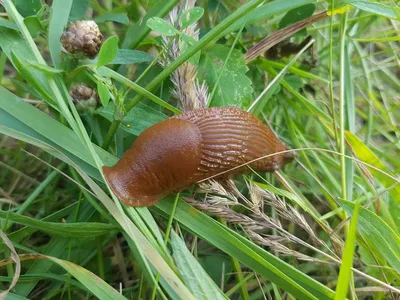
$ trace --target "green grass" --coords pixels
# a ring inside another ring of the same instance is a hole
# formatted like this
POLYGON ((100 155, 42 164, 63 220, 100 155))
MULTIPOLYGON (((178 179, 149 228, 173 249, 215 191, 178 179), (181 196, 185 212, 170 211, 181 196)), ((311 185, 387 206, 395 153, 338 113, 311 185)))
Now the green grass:
POLYGON ((11 288, 7 299, 73 299, 78 298, 127 299, 396 299, 400 294, 400 128, 400 76, 398 30, 399 8, 394 1, 347 1, 341 6, 335 1, 272 1, 252 0, 239 5, 237 1, 199 0, 194 18, 198 19, 199 39, 193 39, 193 33, 156 20, 145 23, 152 17, 165 18, 179 1, 54 0, 50 7, 39 0, 30 2, 3 0, 0 12, 0 219, 1 228, 0 291, 11 288), (225 191, 221 186, 190 188, 146 208, 125 207, 105 184, 101 166, 114 164, 142 130, 184 109, 173 93, 175 72, 189 65, 196 66, 195 79, 205 83, 212 98, 211 106, 239 106, 267 122, 281 140, 298 153, 296 160, 274 174, 248 174, 235 177, 235 186, 248 201, 225 191), (315 39, 311 49, 318 63, 313 66, 310 49, 298 49, 287 56, 266 59, 262 55, 246 64, 245 55, 248 50, 273 32, 322 11, 331 9, 333 4, 334 13, 292 36, 290 42, 300 44, 309 33, 315 39), (67 21, 97 19, 105 41, 96 60, 75 57, 62 51, 60 36, 67 21), (79 112, 69 94, 69 88, 75 83, 84 83, 98 89, 101 100, 94 111, 79 112), (182 50, 170 63, 165 63, 164 56, 173 54, 169 43, 165 44, 155 31, 180 38, 182 50))

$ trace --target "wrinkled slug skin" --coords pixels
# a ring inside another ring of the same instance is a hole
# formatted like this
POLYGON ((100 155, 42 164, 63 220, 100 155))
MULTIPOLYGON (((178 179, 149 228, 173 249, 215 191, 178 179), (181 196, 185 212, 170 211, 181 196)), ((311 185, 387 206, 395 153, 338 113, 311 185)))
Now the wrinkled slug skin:
MULTIPOLYGON (((285 146, 261 121, 251 114, 235 107, 197 109, 181 114, 151 126, 140 135, 118 163, 112 167, 103 167, 103 171, 108 182, 116 195, 126 204, 132 206, 150 206, 169 194, 182 190, 194 183, 258 158, 281 151, 286 150, 285 146)), ((252 163, 247 166, 238 168, 223 176, 248 172, 252 169, 261 172, 272 172, 280 168, 286 163, 294 159, 292 154, 278 154, 252 163)))

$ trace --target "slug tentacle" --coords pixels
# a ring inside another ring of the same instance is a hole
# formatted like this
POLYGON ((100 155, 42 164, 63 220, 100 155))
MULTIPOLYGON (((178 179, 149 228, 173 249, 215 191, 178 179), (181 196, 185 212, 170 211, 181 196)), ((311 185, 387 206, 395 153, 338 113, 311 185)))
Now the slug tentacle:
MULTIPOLYGON (((132 206, 150 206, 169 194, 182 190, 192 184, 223 172, 227 171, 258 158, 281 151, 286 150, 286 146, 258 119, 251 114, 235 107, 209 108, 198 109, 181 114, 151 126, 140 135, 123 157, 114 167, 103 167, 105 176, 115 194, 125 203, 132 206)), ((246 166, 234 169, 223 176, 249 172, 251 169, 262 172, 272 172, 280 168, 295 157, 291 152, 277 155, 253 162, 246 166)))

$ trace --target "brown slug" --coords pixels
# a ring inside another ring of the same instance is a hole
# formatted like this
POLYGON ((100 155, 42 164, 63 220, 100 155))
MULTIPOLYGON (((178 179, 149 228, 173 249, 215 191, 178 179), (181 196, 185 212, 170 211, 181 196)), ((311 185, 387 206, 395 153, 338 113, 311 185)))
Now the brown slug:
MULTIPOLYGON (((116 196, 126 204, 130 206, 150 206, 172 193, 180 191, 197 182, 264 156, 286 150, 286 146, 261 121, 251 114, 236 107, 218 107, 192 110, 160 122, 150 127, 141 133, 117 164, 112 167, 103 166, 103 171, 106 179, 116 196)), ((249 168, 245 166, 227 172, 221 176, 246 173, 251 169, 262 172, 273 172, 294 158, 293 151, 272 156, 250 163, 249 168)))

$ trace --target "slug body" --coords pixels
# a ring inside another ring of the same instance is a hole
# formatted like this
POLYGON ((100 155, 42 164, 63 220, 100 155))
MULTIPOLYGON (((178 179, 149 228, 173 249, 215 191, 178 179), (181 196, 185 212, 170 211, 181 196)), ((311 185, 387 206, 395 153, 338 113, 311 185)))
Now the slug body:
POLYGON ((280 168, 294 157, 293 153, 289 152, 268 157, 238 168, 234 168, 261 157, 278 152, 286 150, 286 146, 259 120, 251 114, 235 107, 219 107, 198 109, 175 116, 151 126, 139 135, 131 147, 117 164, 112 167, 103 167, 104 175, 115 194, 126 204, 132 206, 150 206, 171 193, 183 190, 194 183, 229 170, 221 176, 246 173, 252 169, 261 172, 272 172, 280 168))

